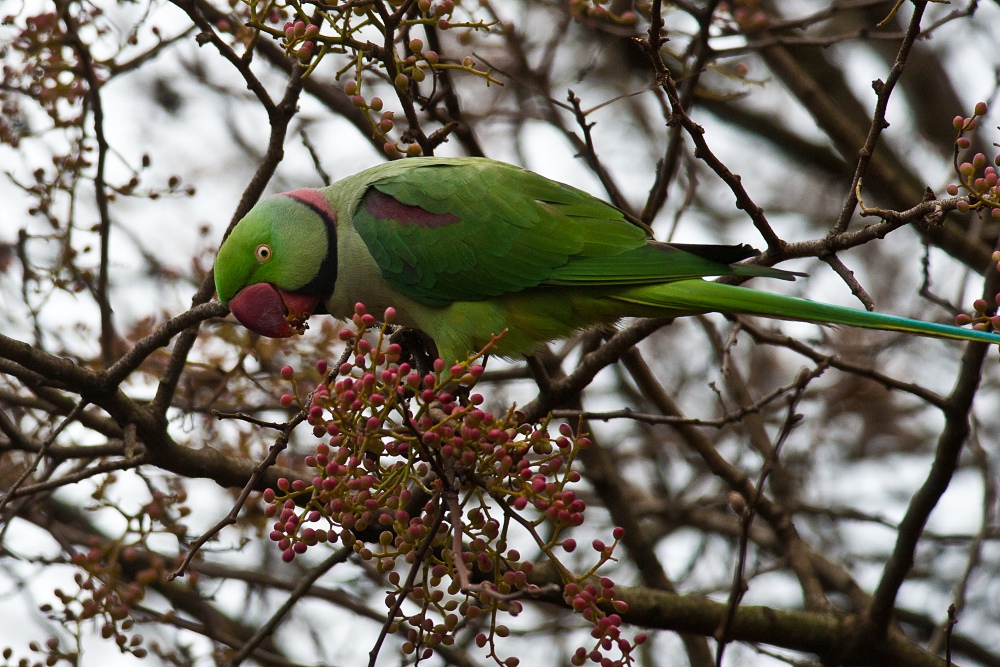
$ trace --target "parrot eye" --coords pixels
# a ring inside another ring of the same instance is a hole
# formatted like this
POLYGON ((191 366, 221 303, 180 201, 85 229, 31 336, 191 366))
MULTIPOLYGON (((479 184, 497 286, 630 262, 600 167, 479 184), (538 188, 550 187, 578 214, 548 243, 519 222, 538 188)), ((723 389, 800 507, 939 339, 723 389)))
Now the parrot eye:
POLYGON ((272 250, 270 246, 266 244, 261 244, 256 247, 255 254, 256 258, 262 263, 266 262, 271 259, 272 255, 272 250))

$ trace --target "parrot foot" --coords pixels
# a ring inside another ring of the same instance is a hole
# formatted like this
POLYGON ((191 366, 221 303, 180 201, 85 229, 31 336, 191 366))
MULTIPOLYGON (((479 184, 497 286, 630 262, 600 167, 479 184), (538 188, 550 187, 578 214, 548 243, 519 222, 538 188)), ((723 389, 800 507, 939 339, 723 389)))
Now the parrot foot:
POLYGON ((433 372, 433 362, 438 356, 437 346, 427 334, 419 330, 403 327, 394 332, 390 338, 390 342, 399 344, 402 350, 400 362, 410 363, 418 372, 422 376, 433 372))

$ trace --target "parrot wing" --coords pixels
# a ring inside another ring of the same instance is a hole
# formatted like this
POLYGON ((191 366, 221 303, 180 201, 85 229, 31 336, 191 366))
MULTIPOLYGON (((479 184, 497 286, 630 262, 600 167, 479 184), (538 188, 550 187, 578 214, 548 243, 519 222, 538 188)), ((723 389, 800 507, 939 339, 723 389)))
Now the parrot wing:
POLYGON ((772 268, 729 264, 756 254, 749 246, 707 246, 658 243, 650 240, 645 229, 616 208, 584 192, 510 165, 484 160, 441 160, 413 161, 413 166, 372 180, 356 206, 352 221, 387 282, 401 293, 425 305, 443 305, 456 301, 476 301, 544 285, 613 286, 653 284, 698 277, 734 274, 791 279, 794 274, 772 268))

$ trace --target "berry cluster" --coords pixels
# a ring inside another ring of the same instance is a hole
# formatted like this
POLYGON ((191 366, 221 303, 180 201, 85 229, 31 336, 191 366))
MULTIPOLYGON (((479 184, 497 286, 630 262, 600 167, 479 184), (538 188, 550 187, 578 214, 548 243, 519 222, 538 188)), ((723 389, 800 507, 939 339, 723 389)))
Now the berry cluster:
MULTIPOLYGON (((249 25, 278 39, 287 54, 308 67, 306 74, 310 73, 331 48, 341 53, 344 47, 365 51, 366 42, 355 37, 372 19, 381 23, 377 10, 371 5, 359 6, 349 14, 321 11, 317 15, 312 8, 308 10, 293 0, 280 12, 270 12, 265 16, 258 13, 252 3, 249 25), (290 15, 280 30, 268 23, 278 23, 290 15)), ((441 30, 460 28, 471 30, 489 30, 496 21, 456 20, 454 15, 459 5, 455 0, 420 0, 416 3, 417 15, 400 20, 399 27, 405 29, 426 25, 441 30)), ((488 72, 478 71, 467 65, 443 64, 431 58, 424 58, 425 65, 432 68, 459 67, 489 79, 488 72)), ((419 57, 403 65, 409 75, 419 57)), ((423 81, 422 74, 411 74, 414 81, 423 81)), ((403 64, 397 58, 397 65, 403 64)), ((418 55, 418 50, 410 49, 418 55)))
MULTIPOLYGON (((116 558, 120 545, 103 545, 95 538, 90 548, 85 552, 74 552, 71 561, 81 570, 73 576, 78 590, 72 594, 57 588, 54 592, 62 607, 58 612, 51 604, 42 605, 41 611, 64 625, 95 621, 99 622, 101 636, 106 639, 113 639, 122 653, 129 653, 139 658, 147 656, 147 649, 142 646, 144 640, 141 634, 128 634, 135 624, 130 615, 132 607, 142 601, 145 596, 145 584, 152 583, 146 571, 153 572, 152 568, 138 572, 146 578, 129 582, 122 575, 121 567, 116 558)), ((165 568, 160 562, 159 573, 165 568)))
MULTIPOLYGON (((182 541, 187 540, 187 528, 182 520, 191 513, 187 503, 187 494, 179 480, 171 480, 166 491, 149 485, 150 497, 145 504, 129 510, 107 497, 105 491, 117 480, 113 473, 107 476, 91 495, 100 507, 117 513, 126 526, 116 539, 101 539, 93 535, 84 548, 72 553, 70 563, 79 570, 74 574, 75 589, 56 588, 53 592, 57 604, 45 603, 40 606, 40 611, 69 631, 82 637, 82 625, 94 625, 102 638, 114 641, 121 652, 141 658, 156 650, 154 646, 147 648, 142 635, 131 632, 135 624, 132 611, 145 599, 147 588, 168 582, 170 570, 176 566, 175 558, 159 556, 148 544, 150 537, 168 535, 182 541)), ((48 642, 47 665, 51 659, 66 659, 67 652, 48 642)), ((191 572, 186 584, 196 588, 199 580, 198 572, 191 572)))
POLYGON ((770 25, 771 17, 763 9, 760 0, 732 0, 728 2, 720 2, 715 19, 719 24, 724 34, 749 34, 765 29, 770 25))
MULTIPOLYGON (((966 197, 955 202, 958 212, 966 213, 973 209, 988 210, 994 219, 1000 220, 1000 178, 994 165, 987 166, 988 158, 982 153, 976 153, 970 161, 959 162, 959 153, 971 147, 971 140, 967 135, 978 127, 977 120, 987 113, 988 109, 986 102, 980 102, 975 105, 973 116, 969 117, 956 116, 952 122, 958 133, 955 143, 955 153, 954 162, 955 170, 959 178, 958 183, 947 184, 946 191, 950 196, 957 196, 963 191, 967 193, 966 197)), ((996 165, 1000 165, 1000 153, 991 160, 996 165)))
POLYGON ((80 661, 80 653, 76 647, 62 647, 59 636, 51 635, 43 644, 36 641, 31 641, 28 646, 29 650, 44 657, 32 662, 28 657, 21 657, 14 663, 14 650, 6 646, 0 653, 3 661, 0 665, 4 667, 53 667, 61 662, 76 666, 80 661))
MULTIPOLYGON (((397 59, 395 63, 396 74, 392 84, 399 95, 410 94, 411 82, 421 83, 427 78, 428 72, 433 76, 439 72, 450 69, 456 69, 483 78, 487 84, 498 83, 489 69, 477 69, 474 58, 466 56, 461 64, 445 61, 435 50, 425 50, 422 39, 414 38, 407 43, 408 55, 403 59, 397 59)), ((401 143, 390 138, 389 133, 394 129, 394 112, 387 110, 383 111, 383 100, 376 96, 367 99, 361 93, 363 81, 360 68, 356 73, 356 78, 346 83, 344 89, 346 94, 351 97, 352 103, 364 111, 371 125, 374 137, 384 142, 383 149, 386 154, 391 157, 402 155, 413 157, 421 154, 423 148, 417 143, 401 143)))
POLYGON ((441 128, 428 138, 412 126, 403 129, 396 138, 390 136, 395 124, 393 111, 383 109, 383 100, 362 90, 367 85, 381 85, 384 80, 390 84, 411 123, 414 102, 429 105, 433 92, 442 89, 437 77, 445 71, 454 70, 481 78, 487 85, 500 83, 490 68, 477 65, 471 56, 455 58, 424 48, 423 40, 410 36, 418 29, 438 31, 457 29, 461 31, 457 41, 466 45, 475 31, 488 32, 499 23, 495 20, 475 20, 474 11, 463 7, 461 0, 419 0, 403 12, 403 3, 389 0, 390 10, 399 10, 388 22, 373 3, 361 3, 347 11, 335 5, 320 9, 297 0, 291 0, 278 11, 259 12, 255 3, 249 2, 249 25, 252 30, 265 33, 278 40, 288 57, 296 59, 305 69, 303 76, 309 76, 327 54, 346 54, 345 64, 336 73, 337 79, 353 69, 354 75, 344 88, 352 103, 362 110, 372 129, 372 137, 382 143, 384 152, 390 157, 417 156, 445 140, 450 129, 441 128), (375 49, 363 31, 373 25, 384 24, 393 30, 395 47, 387 49, 375 49), (417 88, 429 78, 429 86, 422 92, 417 88))
MULTIPOLYGON (((997 312, 996 307, 992 307, 986 299, 979 298, 973 302, 974 316, 963 313, 956 316, 956 323, 962 326, 971 324, 972 328, 983 331, 991 330, 1000 330, 1000 316, 997 312)), ((992 255, 992 260, 995 264, 998 271, 1000 271, 1000 251, 995 251, 992 255)), ((1000 308, 1000 292, 994 298, 995 304, 1000 308)))
POLYGON ((565 423, 550 431, 549 423, 520 424, 513 408, 497 415, 483 409, 484 397, 471 391, 485 370, 472 359, 448 368, 440 358, 423 375, 401 359, 402 350, 387 335, 396 312, 387 308, 381 328, 361 303, 356 305, 353 320, 358 331, 344 330, 339 336, 350 343, 342 363, 333 369, 323 360, 316 365, 323 379, 304 399, 293 368, 285 366, 280 374, 292 387, 280 400, 287 408, 297 403, 319 441, 304 463, 313 481, 278 479, 277 488, 264 491, 265 513, 274 520, 270 536, 288 562, 320 543, 342 543, 387 576, 388 631, 405 635, 404 653, 425 655, 440 645, 452 645, 464 619, 488 615, 489 627, 475 638, 497 664, 514 667, 518 659, 498 656, 494 640, 507 636, 510 630, 496 619, 499 612, 517 615, 522 609, 521 599, 544 592, 531 578, 535 564, 509 545, 514 539, 532 541, 559 575, 566 604, 594 626, 595 645, 584 652, 605 664, 631 664, 633 644, 620 637, 621 614, 628 606, 615 598, 612 580, 595 576, 598 569, 610 559, 624 531, 616 527, 612 545, 595 540, 596 562, 587 572, 575 576, 556 555, 576 551, 576 541, 565 533, 584 522, 586 505, 569 486, 581 480, 573 465, 580 451, 592 443, 565 423), (420 607, 414 614, 401 611, 404 599, 420 607), (410 566, 405 577, 396 570, 402 562, 410 566))
POLYGON ((296 57, 299 61, 305 64, 309 63, 313 56, 316 49, 316 39, 319 35, 321 29, 318 25, 299 20, 285 22, 283 31, 284 37, 282 45, 288 55, 296 57))
POLYGON ((623 26, 634 26, 638 21, 638 16, 635 10, 616 11, 614 7, 609 7, 607 0, 570 0, 570 13, 579 19, 584 17, 588 19, 623 26))

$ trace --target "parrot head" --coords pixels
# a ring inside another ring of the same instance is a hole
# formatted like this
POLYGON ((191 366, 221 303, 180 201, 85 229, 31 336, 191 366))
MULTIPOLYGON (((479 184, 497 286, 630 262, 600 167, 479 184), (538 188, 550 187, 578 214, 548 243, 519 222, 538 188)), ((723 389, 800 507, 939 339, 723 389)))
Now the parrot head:
POLYGON ((214 269, 215 285, 220 300, 244 327, 263 336, 281 338, 306 331, 306 321, 322 301, 332 293, 336 275, 336 250, 335 215, 318 190, 296 190, 260 202, 237 224, 218 252, 214 269))

